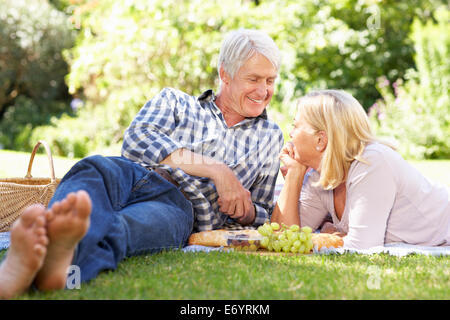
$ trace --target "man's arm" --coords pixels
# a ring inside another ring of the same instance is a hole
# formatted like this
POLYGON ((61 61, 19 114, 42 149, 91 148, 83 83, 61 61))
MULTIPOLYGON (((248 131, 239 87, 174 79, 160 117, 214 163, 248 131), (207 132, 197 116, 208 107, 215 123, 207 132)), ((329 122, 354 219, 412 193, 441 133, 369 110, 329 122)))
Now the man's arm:
POLYGON ((166 157, 176 150, 182 148, 182 145, 170 136, 176 128, 177 122, 177 106, 178 100, 173 90, 166 88, 144 105, 125 132, 122 147, 122 156, 146 166, 151 166, 159 164, 166 157))
POLYGON ((186 173, 190 175, 204 177, 211 179, 214 183, 219 196, 219 210, 224 213, 235 219, 241 220, 243 224, 248 224, 254 221, 254 209, 250 192, 242 186, 241 182, 237 178, 234 173, 226 164, 206 156, 194 153, 185 149, 177 149, 162 161, 160 162, 173 168, 179 168, 186 173))

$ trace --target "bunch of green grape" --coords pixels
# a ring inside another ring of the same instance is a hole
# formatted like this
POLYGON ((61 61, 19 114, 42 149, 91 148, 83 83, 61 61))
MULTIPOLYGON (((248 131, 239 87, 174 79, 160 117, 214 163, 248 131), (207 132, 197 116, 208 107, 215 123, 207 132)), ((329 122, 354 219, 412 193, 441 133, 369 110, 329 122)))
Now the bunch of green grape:
POLYGON ((284 224, 280 227, 279 223, 273 222, 271 223, 267 222, 263 225, 257 228, 257 230, 263 237, 260 242, 260 246, 270 251, 290 253, 309 253, 313 247, 312 234, 311 236, 312 229, 307 226, 301 228, 297 225, 292 225, 289 227, 284 224))

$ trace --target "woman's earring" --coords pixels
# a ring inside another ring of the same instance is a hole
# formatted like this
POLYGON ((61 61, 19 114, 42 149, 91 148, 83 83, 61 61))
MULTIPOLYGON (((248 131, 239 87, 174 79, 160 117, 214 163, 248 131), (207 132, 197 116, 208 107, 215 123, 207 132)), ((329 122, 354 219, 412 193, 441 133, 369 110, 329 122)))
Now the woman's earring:
POLYGON ((316 149, 318 151, 322 150, 321 149, 320 146, 317 146, 316 149))

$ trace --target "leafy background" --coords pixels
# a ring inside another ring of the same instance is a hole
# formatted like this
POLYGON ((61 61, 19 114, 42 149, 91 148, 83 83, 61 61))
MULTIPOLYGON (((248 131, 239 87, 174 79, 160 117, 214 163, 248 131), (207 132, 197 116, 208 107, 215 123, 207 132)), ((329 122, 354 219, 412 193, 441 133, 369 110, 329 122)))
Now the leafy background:
POLYGON ((409 159, 450 159, 450 109, 448 85, 450 76, 449 47, 449 3, 439 0, 304 0, 252 1, 248 0, 210 1, 188 0, 36 0, 31 2, 23 0, 4 0, 0 4, 0 142, 2 148, 28 151, 39 138, 47 140, 56 154, 68 157, 81 157, 94 153, 119 154, 123 132, 143 104, 164 87, 171 86, 196 96, 208 88, 217 89, 217 58, 223 35, 229 31, 241 27, 262 29, 271 35, 283 53, 283 65, 269 112, 270 116, 281 125, 286 136, 295 111, 295 100, 311 90, 321 88, 345 89, 354 95, 366 109, 377 134, 395 139, 402 154, 409 159))

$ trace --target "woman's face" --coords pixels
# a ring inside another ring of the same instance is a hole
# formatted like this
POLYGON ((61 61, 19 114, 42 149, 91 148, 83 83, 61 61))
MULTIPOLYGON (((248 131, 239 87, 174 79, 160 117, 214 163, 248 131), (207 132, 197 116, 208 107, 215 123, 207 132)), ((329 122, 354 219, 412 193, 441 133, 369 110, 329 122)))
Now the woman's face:
POLYGON ((293 124, 293 128, 289 135, 294 148, 294 159, 304 165, 318 170, 324 148, 323 147, 323 141, 320 141, 324 131, 316 133, 312 127, 305 121, 300 111, 298 111, 293 124))

